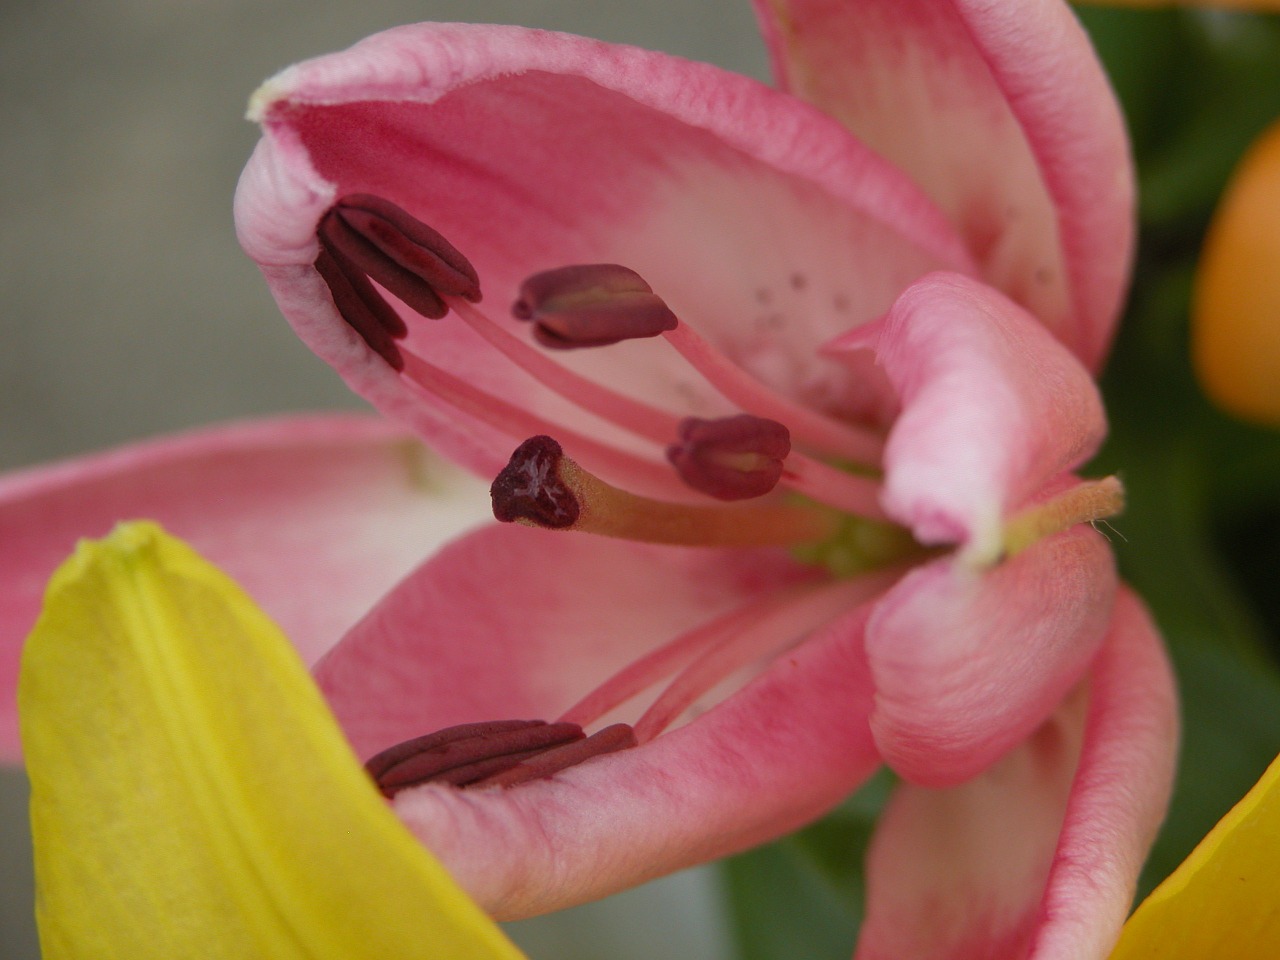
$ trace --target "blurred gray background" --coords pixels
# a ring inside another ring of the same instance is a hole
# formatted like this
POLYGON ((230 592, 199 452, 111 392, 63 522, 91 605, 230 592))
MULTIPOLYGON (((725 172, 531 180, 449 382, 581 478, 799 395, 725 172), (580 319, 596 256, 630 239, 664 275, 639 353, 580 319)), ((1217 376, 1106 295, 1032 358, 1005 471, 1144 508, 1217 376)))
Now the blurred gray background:
MULTIPOLYGON (((220 419, 280 411, 360 406, 329 370, 294 340, 253 267, 235 245, 229 208, 237 175, 257 136, 242 118, 247 97, 263 79, 293 61, 344 47, 375 30, 421 19, 508 22, 563 30, 673 52, 765 78, 766 63, 746 0, 363 0, 360 4, 271 0, 2 0, 0 11, 0 469, 7 470, 220 419)), ((718 959, 728 955, 715 916, 716 892, 709 876, 694 872, 561 916, 518 924, 513 933, 535 960, 668 956, 718 959)), ((23 777, 0 771, 0 960, 33 960, 36 956, 23 777)))

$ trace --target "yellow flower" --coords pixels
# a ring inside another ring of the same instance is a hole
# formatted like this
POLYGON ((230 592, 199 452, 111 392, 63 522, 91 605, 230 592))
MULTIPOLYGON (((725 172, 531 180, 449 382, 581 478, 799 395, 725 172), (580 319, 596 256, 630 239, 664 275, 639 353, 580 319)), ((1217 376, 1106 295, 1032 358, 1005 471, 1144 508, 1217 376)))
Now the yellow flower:
POLYGON ((1194 363, 1204 391, 1223 408, 1243 418, 1269 424, 1280 424, 1280 123, 1274 124, 1245 155, 1226 192, 1205 241, 1192 306, 1194 363))
POLYGON ((303 666, 282 634, 231 580, 151 523, 130 523, 99 542, 85 542, 51 580, 43 612, 24 651, 19 691, 23 741, 30 777, 41 943, 45 959, 180 958, 458 958, 462 960, 516 960, 522 956, 394 817, 358 764, 303 666))

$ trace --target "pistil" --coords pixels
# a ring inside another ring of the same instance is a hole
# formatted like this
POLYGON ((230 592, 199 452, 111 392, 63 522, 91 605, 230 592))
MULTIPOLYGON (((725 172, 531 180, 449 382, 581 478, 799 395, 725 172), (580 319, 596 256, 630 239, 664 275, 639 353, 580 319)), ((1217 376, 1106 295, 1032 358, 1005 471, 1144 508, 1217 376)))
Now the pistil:
POLYGON ((559 442, 548 436, 535 436, 521 445, 490 488, 495 517, 502 522, 518 522, 549 529, 572 529, 636 541, 689 546, 750 546, 793 545, 822 540, 834 532, 839 519, 821 508, 787 504, 768 504, 730 507, 688 505, 648 499, 615 487, 586 471, 564 454, 559 442))
POLYGON ((1124 508, 1124 487, 1117 477, 1111 476, 1095 481, 1083 481, 1044 502, 1021 511, 1005 523, 1002 538, 1003 557, 1013 556, 1042 539, 1070 528, 1080 523, 1100 521, 1119 514, 1124 508))

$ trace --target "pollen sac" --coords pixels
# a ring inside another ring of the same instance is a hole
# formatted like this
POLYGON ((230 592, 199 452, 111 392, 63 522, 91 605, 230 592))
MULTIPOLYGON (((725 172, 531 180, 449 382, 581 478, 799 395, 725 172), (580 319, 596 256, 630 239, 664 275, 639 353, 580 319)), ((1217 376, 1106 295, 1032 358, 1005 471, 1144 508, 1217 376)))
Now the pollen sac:
POLYGON ((407 335, 407 326, 371 281, 375 281, 421 315, 431 318, 442 318, 448 311, 444 296, 457 296, 476 303, 481 298, 477 273, 468 260, 440 234, 384 198, 366 194, 350 194, 340 199, 324 216, 316 229, 321 251, 314 265, 330 290, 337 310, 366 343, 398 370, 404 366, 395 341, 407 335))
POLYGON ((584 739, 582 728, 574 723, 514 720, 481 722, 455 726, 397 744, 368 759, 365 768, 385 796, 391 797, 401 790, 427 783, 438 783, 461 787, 481 784, 527 760, 584 739))
POLYGON ((607 727, 584 739, 576 739, 544 751, 536 752, 501 771, 468 784, 475 788, 498 787, 509 787, 529 781, 548 777, 593 758, 637 746, 638 742, 632 727, 624 723, 617 723, 607 727))
POLYGON ((490 491, 495 518, 502 522, 522 521, 532 525, 552 529, 570 528, 580 517, 579 499, 562 478, 559 469, 564 456, 560 444, 549 436, 535 436, 521 444, 513 454, 508 464, 493 481, 490 491))
POLYGON ((545 347, 564 349, 610 345, 626 340, 656 336, 677 326, 679 321, 665 303, 638 274, 628 268, 613 263, 568 266, 537 274, 524 281, 512 309, 514 318, 534 323, 534 337, 545 347))
POLYGON ((404 369, 403 359, 396 341, 407 334, 407 328, 402 319, 386 301, 362 272, 345 268, 323 247, 314 264, 329 289, 336 308, 348 325, 358 333, 368 346, 396 370, 404 369))
POLYGON ((667 448, 666 455, 684 482, 694 489, 724 501, 742 500, 762 496, 773 490, 781 477, 783 463, 791 448, 789 431, 782 423, 746 414, 714 420, 687 418, 680 423, 677 442, 667 448))

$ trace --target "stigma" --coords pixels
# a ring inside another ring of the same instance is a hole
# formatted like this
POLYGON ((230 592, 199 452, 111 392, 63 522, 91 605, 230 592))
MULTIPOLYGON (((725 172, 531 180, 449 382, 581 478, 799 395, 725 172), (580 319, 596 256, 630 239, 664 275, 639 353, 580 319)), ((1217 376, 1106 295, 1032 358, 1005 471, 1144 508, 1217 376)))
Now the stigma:
POLYGON ((557 530, 572 529, 642 542, 689 546, 785 546, 823 539, 834 531, 838 519, 830 512, 805 505, 773 503, 732 508, 666 502, 639 496, 614 486, 585 470, 566 455, 558 442, 549 436, 534 436, 521 444, 490 487, 495 519, 557 530))

